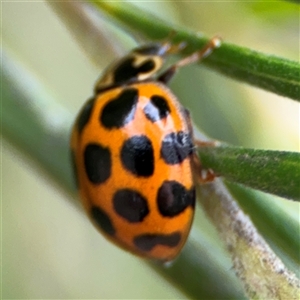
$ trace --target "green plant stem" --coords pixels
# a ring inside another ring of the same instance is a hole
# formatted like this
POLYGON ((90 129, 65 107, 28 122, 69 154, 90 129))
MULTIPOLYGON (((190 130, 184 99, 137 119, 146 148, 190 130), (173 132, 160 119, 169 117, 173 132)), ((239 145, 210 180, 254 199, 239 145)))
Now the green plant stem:
MULTIPOLYGON (((235 280, 234 270, 226 270, 226 274, 219 273, 226 265, 220 261, 220 257, 215 256, 219 254, 214 249, 215 245, 208 242, 201 232, 197 232, 196 239, 189 239, 181 254, 170 267, 166 267, 154 264, 149 264, 165 278, 181 290, 186 294, 194 299, 234 299, 241 300, 246 299, 239 283, 235 280), (201 240, 201 245, 198 241, 201 240)), ((223 256, 221 260, 225 260, 223 256)))
POLYGON ((294 3, 299 4, 300 4, 300 0, 285 0, 285 1, 294 3))
MULTIPOLYGON (((203 63, 212 68, 228 76, 277 94, 300 101, 300 63, 282 58, 265 54, 249 49, 224 42, 221 47, 215 50, 203 63)), ((91 0, 92 3, 103 11, 116 21, 121 23, 129 28, 133 31, 137 31, 152 39, 159 39, 164 38, 174 31, 174 26, 166 21, 138 8, 130 3, 114 1, 91 0)), ((188 43, 184 53, 195 51, 203 46, 209 40, 205 37, 200 37, 185 29, 176 27, 176 36, 173 42, 184 41, 188 43)))
POLYGON ((281 261, 272 251, 253 226, 251 221, 247 216, 232 199, 230 195, 219 179, 215 179, 212 183, 204 185, 198 188, 199 199, 205 211, 217 228, 220 235, 224 241, 232 257, 233 265, 235 271, 239 278, 243 281, 247 296, 251 299, 297 299, 300 292, 300 282, 295 275, 286 269, 281 261))
POLYGON ((250 149, 230 146, 224 146, 222 147, 200 147, 198 151, 202 163, 205 168, 211 168, 219 175, 224 177, 229 180, 257 189, 280 196, 299 201, 300 199, 300 153, 292 152, 250 149))
POLYGON ((2 53, 1 84, 2 84, 1 93, 2 102, 1 111, 2 134, 13 144, 37 163, 45 171, 53 177, 57 183, 64 187, 69 187, 73 186, 70 166, 68 145, 69 143, 69 128, 71 120, 71 115, 63 108, 54 102, 50 97, 46 96, 45 92, 30 75, 21 68, 17 66, 4 53, 2 53))
POLYGON ((300 255, 300 239, 295 237, 299 236, 300 225, 292 218, 285 213, 278 205, 274 198, 270 199, 261 193, 256 191, 231 182, 225 181, 228 188, 238 201, 243 210, 250 216, 256 227, 264 236, 269 241, 270 241, 284 252, 285 252, 292 261, 295 266, 294 271, 299 273, 300 255))

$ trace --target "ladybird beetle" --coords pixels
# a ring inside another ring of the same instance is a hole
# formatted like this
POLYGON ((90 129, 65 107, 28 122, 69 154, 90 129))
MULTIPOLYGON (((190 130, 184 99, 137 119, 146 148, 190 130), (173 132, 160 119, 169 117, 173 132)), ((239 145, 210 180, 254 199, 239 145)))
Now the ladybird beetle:
POLYGON ((175 95, 166 85, 179 67, 201 60, 220 44, 220 40, 215 36, 202 49, 180 60, 159 75, 156 73, 162 68, 166 55, 180 51, 183 43, 174 45, 169 42, 153 43, 136 49, 110 66, 96 84, 93 97, 88 100, 80 111, 73 128, 71 142, 72 161, 77 184, 84 207, 95 226, 110 240, 119 246, 137 255, 165 262, 171 261, 177 256, 184 245, 189 233, 193 218, 195 201, 194 172, 199 163, 194 148, 195 143, 188 112, 178 101, 175 95))

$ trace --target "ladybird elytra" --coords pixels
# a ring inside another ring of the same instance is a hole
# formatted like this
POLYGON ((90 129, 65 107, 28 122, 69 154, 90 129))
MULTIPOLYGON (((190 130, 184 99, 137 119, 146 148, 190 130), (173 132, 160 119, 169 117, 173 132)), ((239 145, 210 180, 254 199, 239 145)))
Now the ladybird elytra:
MULTIPOLYGON (((71 142, 72 159, 77 185, 84 207, 95 226, 110 240, 119 246, 137 255, 165 262, 173 260, 183 247, 188 236, 193 219, 195 202, 195 190, 193 177, 195 153, 194 141, 188 114, 166 84, 176 70, 176 64, 167 69, 159 78, 153 78, 163 65, 164 56, 180 48, 165 42, 145 46, 135 49, 126 56, 110 66, 96 84, 94 96, 88 100, 80 111, 73 127, 71 142)), ((216 47, 212 40, 206 50, 216 47)), ((187 57, 182 65, 189 63, 187 57)))

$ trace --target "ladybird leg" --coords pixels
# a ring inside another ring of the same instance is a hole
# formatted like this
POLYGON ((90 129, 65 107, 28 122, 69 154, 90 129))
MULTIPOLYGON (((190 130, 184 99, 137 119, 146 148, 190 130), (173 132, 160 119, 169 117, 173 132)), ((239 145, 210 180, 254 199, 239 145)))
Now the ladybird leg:
POLYGON ((217 176, 212 169, 204 169, 201 164, 200 160, 197 154, 195 153, 193 153, 192 162, 193 160, 193 167, 195 174, 195 178, 199 184, 204 184, 212 182, 215 178, 217 176))
POLYGON ((168 83, 172 78, 176 72, 178 68, 182 67, 189 64, 196 62, 198 62, 210 55, 214 49, 219 47, 221 44, 221 40, 220 38, 216 36, 211 39, 204 47, 188 56, 178 61, 178 62, 171 66, 164 72, 158 77, 158 81, 160 81, 164 83, 168 83))
MULTIPOLYGON (((196 175, 197 177, 196 178, 200 184, 208 183, 213 181, 217 175, 212 169, 204 169, 201 164, 201 162, 199 156, 195 153, 194 152, 193 162, 195 170, 196 175)), ((215 147, 221 144, 217 141, 207 141, 195 140, 194 138, 194 146, 195 144, 198 148, 201 147, 215 147)))
POLYGON ((183 109, 185 117, 187 123, 188 131, 190 132, 193 142, 194 145, 195 143, 194 132, 192 124, 190 112, 187 108, 183 107, 182 109, 183 109))
MULTIPOLYGON (((215 179, 216 175, 211 169, 204 169, 201 164, 201 162, 196 152, 193 152, 191 159, 192 159, 192 163, 196 180, 201 184, 209 183, 213 181, 215 179)), ((184 112, 189 132, 191 133, 193 140, 193 144, 197 146, 198 147, 214 147, 218 145, 218 141, 206 141, 196 140, 194 137, 192 124, 189 110, 183 107, 184 112)))
POLYGON ((172 40, 176 35, 177 33, 173 28, 168 35, 161 43, 162 47, 165 47, 166 49, 167 50, 163 53, 166 54, 174 54, 178 53, 186 47, 187 43, 184 41, 182 41, 178 43, 172 43, 171 39, 172 40))
MULTIPOLYGON (((199 156, 194 151, 193 156, 193 164, 196 177, 196 180, 201 184, 209 183, 213 181, 217 175, 212 169, 204 169, 202 166, 199 156)), ((219 141, 203 141, 194 139, 194 146, 195 144, 198 148, 201 147, 215 147, 219 145, 219 141)))
POLYGON ((215 147, 219 146, 220 142, 216 141, 208 141, 194 140, 194 144, 199 147, 215 147))

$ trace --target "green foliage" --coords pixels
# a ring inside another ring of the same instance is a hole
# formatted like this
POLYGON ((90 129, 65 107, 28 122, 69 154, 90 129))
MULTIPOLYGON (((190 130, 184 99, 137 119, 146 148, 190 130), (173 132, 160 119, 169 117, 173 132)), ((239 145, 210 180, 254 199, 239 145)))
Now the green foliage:
MULTIPOLYGON (((220 48, 215 51, 203 62, 226 75, 267 90, 283 96, 289 97, 296 100, 300 101, 300 63, 282 58, 265 54, 246 48, 224 42, 220 48)), ((101 1, 96 0, 92 2, 112 17, 112 18, 133 30, 137 28, 139 32, 144 34, 151 39, 167 37, 174 29, 174 26, 166 21, 158 18, 147 12, 139 9, 128 3, 101 1)), ((208 39, 203 37, 199 37, 193 33, 183 28, 176 28, 176 38, 174 42, 180 40, 187 42, 188 44, 186 51, 194 51, 204 45, 208 39)))
POLYGON ((300 197, 300 153, 252 149, 241 148, 237 147, 224 146, 222 147, 200 147, 198 151, 202 163, 205 168, 212 168, 218 175, 222 176, 231 181, 243 184, 253 188, 277 195, 283 197, 299 201, 300 197))

